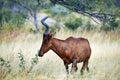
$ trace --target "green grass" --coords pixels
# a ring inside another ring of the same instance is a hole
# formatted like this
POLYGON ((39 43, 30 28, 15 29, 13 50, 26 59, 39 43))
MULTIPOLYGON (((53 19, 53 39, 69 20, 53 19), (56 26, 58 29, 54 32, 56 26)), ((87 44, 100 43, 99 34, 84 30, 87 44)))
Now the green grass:
MULTIPOLYGON (((80 71, 82 64, 83 63, 79 63, 78 66, 79 69, 78 70, 74 75, 68 75, 67 77, 64 65, 62 60, 52 51, 51 50, 45 54, 41 59, 39 56, 38 60, 39 62, 33 66, 32 70, 28 73, 29 70, 31 66, 31 60, 32 62, 34 58, 35 60, 35 56, 40 48, 42 40, 42 35, 40 34, 32 35, 34 34, 26 33, 22 33, 16 34, 16 37, 12 38, 11 39, 12 35, 1 37, 0 50, 0 57, 1 57, 5 60, 10 62, 11 67, 11 71, 12 72, 8 73, 6 68, 1 66, 0 67, 0 80, 81 80, 120 80, 120 37, 119 32, 115 31, 116 32, 110 32, 106 34, 107 33, 101 32, 97 32, 93 31, 87 32, 88 31, 81 32, 78 30, 75 31, 77 32, 73 32, 65 29, 61 29, 60 31, 56 33, 54 37, 61 39, 65 39, 70 36, 81 37, 81 36, 89 39, 91 46, 92 50, 92 54, 89 63, 90 72, 89 73, 86 71, 85 70, 84 75, 80 75, 80 71), (25 68, 23 71, 19 71, 20 69, 20 65, 19 67, 20 62, 19 55, 20 51, 23 56, 23 58, 25 61, 25 68), (9 40, 10 37, 10 42, 9 40)), ((71 70, 71 64, 69 67, 70 67, 71 70)), ((17 33, 15 32, 16 33, 11 33, 13 34, 17 33)))

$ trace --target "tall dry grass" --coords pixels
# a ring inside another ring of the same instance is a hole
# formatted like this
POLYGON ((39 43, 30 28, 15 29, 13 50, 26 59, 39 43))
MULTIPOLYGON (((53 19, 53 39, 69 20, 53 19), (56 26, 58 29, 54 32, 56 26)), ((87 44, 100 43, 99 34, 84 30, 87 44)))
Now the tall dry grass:
MULTIPOLYGON (((84 37, 88 39, 90 42, 90 43, 92 50, 92 54, 89 63, 90 72, 89 73, 86 71, 85 70, 84 75, 80 75, 80 69, 82 65, 82 63, 79 63, 78 66, 79 69, 78 70, 74 75, 68 75, 67 77, 64 65, 62 60, 52 51, 51 50, 45 54, 42 58, 39 58, 39 63, 35 65, 31 72, 29 73, 27 73, 31 65, 31 59, 34 58, 40 48, 42 40, 42 34, 38 34, 34 35, 35 34, 25 33, 21 32, 21 33, 14 32, 9 35, 9 33, 7 36, 1 37, 0 50, 0 57, 4 58, 5 60, 10 61, 11 67, 11 72, 7 74, 7 70, 2 67, 0 69, 0 80, 81 80, 120 80, 120 36, 118 31, 109 32, 107 33, 100 31, 85 31, 83 32, 78 30, 74 32, 64 29, 62 29, 56 33, 54 37, 61 39, 65 39, 70 36, 80 37, 84 37), (25 65, 25 70, 21 72, 19 72, 19 62, 18 53, 20 52, 24 55, 25 65), (15 38, 14 36, 15 34, 15 38)), ((69 68, 71 66, 70 64, 69 68)))

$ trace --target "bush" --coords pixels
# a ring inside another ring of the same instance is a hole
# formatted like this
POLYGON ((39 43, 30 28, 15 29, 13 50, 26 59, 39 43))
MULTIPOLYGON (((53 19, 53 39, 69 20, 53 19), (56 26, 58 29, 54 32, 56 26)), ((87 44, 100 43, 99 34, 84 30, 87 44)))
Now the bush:
MULTIPOLYGON (((21 53, 23 52, 19 52, 18 54, 19 62, 20 60, 19 65, 19 72, 25 71, 26 69, 26 62, 23 54, 21 53)), ((38 61, 38 57, 37 53, 33 59, 32 57, 31 64, 31 65, 28 71, 26 72, 31 72, 35 65, 37 65, 38 61)))
POLYGON ((27 17, 27 14, 21 14, 13 12, 11 9, 3 8, 2 10, 1 8, 0 15, 0 28, 2 29, 7 26, 4 26, 7 24, 11 26, 17 27, 21 27, 24 23, 27 17))
POLYGON ((20 61, 19 64, 19 68, 20 70, 19 71, 21 72, 25 70, 25 63, 24 56, 21 52, 17 53, 20 55, 18 57, 20 61))
POLYGON ((118 21, 116 17, 115 17, 113 18, 112 19, 112 20, 106 23, 105 23, 101 26, 101 30, 103 30, 107 32, 108 31, 115 30, 119 28, 120 22, 119 24, 120 20, 118 17, 118 21))
POLYGON ((11 66, 10 62, 6 60, 1 57, 0 58, 0 67, 2 70, 1 66, 2 67, 5 69, 6 67, 7 71, 8 72, 10 73, 11 71, 11 66))
POLYGON ((107 23, 105 23, 101 26, 101 30, 103 30, 107 32, 108 31, 115 30, 119 28, 119 21, 116 21, 114 18, 113 20, 107 23))
POLYGON ((86 23, 85 27, 82 28, 86 30, 88 31, 96 29, 97 28, 93 25, 92 25, 90 21, 87 21, 87 25, 86 23))
POLYGON ((74 16, 72 16, 69 18, 68 19, 65 23, 65 26, 70 29, 73 30, 75 30, 82 25, 82 19, 81 18, 77 18, 74 16))

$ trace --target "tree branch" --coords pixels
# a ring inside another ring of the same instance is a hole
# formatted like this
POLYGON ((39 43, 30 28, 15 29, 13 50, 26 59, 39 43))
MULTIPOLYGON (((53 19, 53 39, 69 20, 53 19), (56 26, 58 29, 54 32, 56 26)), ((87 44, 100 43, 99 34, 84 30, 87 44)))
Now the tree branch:
POLYGON ((80 2, 76 2, 72 0, 66 1, 68 0, 50 0, 51 2, 55 4, 59 4, 71 10, 81 14, 85 16, 87 16, 92 19, 92 20, 96 22, 97 21, 93 18, 95 18, 102 22, 107 22, 112 20, 112 19, 115 15, 110 13, 100 12, 93 10, 89 9, 89 7, 88 3, 84 2, 86 1, 81 1, 81 4, 80 2))

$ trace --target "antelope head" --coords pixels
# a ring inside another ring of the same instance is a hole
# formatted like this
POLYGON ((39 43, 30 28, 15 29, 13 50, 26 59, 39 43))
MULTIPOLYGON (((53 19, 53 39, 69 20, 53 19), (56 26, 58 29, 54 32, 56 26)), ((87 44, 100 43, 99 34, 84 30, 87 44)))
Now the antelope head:
POLYGON ((52 45, 51 42, 52 37, 52 33, 49 32, 49 27, 45 22, 45 21, 48 17, 49 16, 45 17, 41 20, 41 22, 45 27, 46 28, 44 34, 43 35, 43 39, 41 47, 38 54, 41 58, 46 52, 48 52, 49 51, 52 45))

